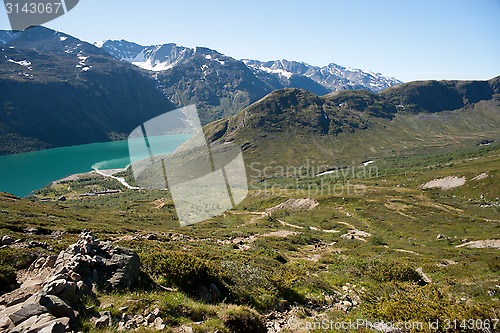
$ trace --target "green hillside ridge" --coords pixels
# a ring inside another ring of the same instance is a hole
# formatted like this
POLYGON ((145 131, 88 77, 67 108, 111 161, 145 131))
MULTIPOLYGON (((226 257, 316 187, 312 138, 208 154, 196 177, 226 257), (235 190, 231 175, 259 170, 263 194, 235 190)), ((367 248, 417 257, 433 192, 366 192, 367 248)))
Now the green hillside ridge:
POLYGON ((246 106, 270 92, 273 88, 260 80, 241 62, 208 49, 198 47, 191 60, 179 64, 169 70, 155 73, 156 78, 162 90, 178 107, 195 104, 203 124, 232 115, 246 106), (223 64, 206 59, 211 56, 221 57, 223 64), (206 65, 207 61, 211 63, 210 67, 206 65))
POLYGON ((438 149, 453 149, 473 146, 482 140, 498 141, 500 137, 500 102, 497 78, 487 81, 439 81, 413 82, 387 89, 377 94, 365 91, 340 91, 320 97, 300 89, 278 90, 246 108, 235 116, 212 123, 205 127, 206 138, 215 144, 234 141, 242 147, 247 163, 257 162, 269 165, 300 165, 309 160, 331 167, 360 163, 377 157, 413 153, 438 149), (455 96, 455 100, 435 99, 446 89, 449 95, 455 96))
POLYGON ((500 76, 487 81, 416 81, 385 89, 385 90, 379 94, 392 103, 409 112, 436 112, 459 109, 481 101, 493 99, 495 94, 500 94, 500 76))
MULTIPOLYGON (((92 172, 54 183, 24 200, 8 194, 0 194, 0 235, 17 241, 0 249, 0 279, 3 293, 16 287, 16 276, 39 257, 57 253, 75 241, 82 229, 92 230, 98 237, 135 250, 141 259, 142 283, 120 293, 99 290, 96 299, 87 301, 88 313, 79 314, 80 327, 83 332, 116 331, 123 319, 158 310, 167 332, 177 332, 191 328, 196 332, 259 332, 278 327, 284 332, 298 332, 287 323, 322 321, 345 322, 363 319, 373 322, 421 322, 424 326, 411 332, 437 332, 427 326, 429 322, 473 319, 492 324, 498 317, 500 285, 498 247, 470 247, 476 244, 497 244, 500 240, 499 202, 498 193, 500 173, 498 131, 500 102, 494 97, 472 103, 458 109, 438 112, 402 110, 381 95, 364 92, 341 92, 325 96, 317 96, 302 90, 288 89, 274 92, 232 118, 209 124, 204 128, 211 142, 217 145, 232 141, 243 146, 251 188, 246 199, 234 209, 195 225, 179 228, 170 191, 125 189, 119 182, 92 172), (256 179, 251 162, 303 166, 294 176, 272 173, 256 179), (204 299, 199 286, 208 281, 218 286, 222 296, 214 302, 204 299), (463 184, 446 190, 438 188, 423 189, 423 185, 433 181, 446 181, 447 177, 465 180, 463 184), (91 318, 92 311, 110 311, 110 327, 96 327, 91 318), (336 172, 318 177, 316 166, 344 167, 336 172), (374 160, 366 169, 374 172, 349 172, 366 160, 374 160), (110 189, 118 190, 95 196, 80 196, 90 192, 105 192, 110 189), (297 200, 311 204, 308 208, 295 208, 297 200), (495 140, 487 145, 477 145, 482 140, 495 140)), ((132 183, 130 168, 120 174, 132 183)), ((478 330, 459 327, 453 331, 468 332, 478 330)), ((155 330, 141 324, 140 330, 147 332, 155 330)), ((363 332, 376 332, 366 327, 363 332)))

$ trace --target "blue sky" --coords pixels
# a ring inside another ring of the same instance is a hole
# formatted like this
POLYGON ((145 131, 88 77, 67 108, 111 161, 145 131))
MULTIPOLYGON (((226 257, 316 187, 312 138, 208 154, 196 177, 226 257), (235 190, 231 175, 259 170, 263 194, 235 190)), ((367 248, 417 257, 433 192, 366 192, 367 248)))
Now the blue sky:
MULTIPOLYGON (((66 15, 51 22, 47 26, 90 42, 108 39, 124 39, 144 44, 157 44, 171 42, 190 47, 205 46, 238 59, 247 58, 262 60, 288 59, 301 61, 320 66, 333 62, 340 65, 379 72, 406 81, 425 79, 488 79, 500 74, 500 0, 421 0, 417 1, 401 0, 310 0, 306 1, 284 0, 255 0, 249 1, 227 0, 212 1, 124 0, 80 0, 79 4, 66 15)), ((0 10, 0 29, 9 29, 8 21, 5 10, 0 10)))

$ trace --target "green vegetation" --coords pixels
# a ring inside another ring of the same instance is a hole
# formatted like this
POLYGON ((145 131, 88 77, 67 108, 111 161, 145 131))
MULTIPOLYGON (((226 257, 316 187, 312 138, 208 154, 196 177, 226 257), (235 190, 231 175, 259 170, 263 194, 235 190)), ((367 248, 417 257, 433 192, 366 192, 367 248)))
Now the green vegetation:
MULTIPOLYGON (((320 190, 312 193, 320 205, 310 210, 278 210, 267 216, 259 213, 291 198, 307 198, 305 190, 320 178, 305 172, 295 180, 280 177, 266 180, 279 187, 254 189, 236 209, 202 223, 182 228, 176 226, 174 205, 167 191, 144 191, 124 190, 120 193, 80 198, 76 193, 88 191, 89 186, 107 189, 117 185, 104 178, 80 179, 68 184, 55 185, 40 192, 54 201, 40 202, 36 196, 28 200, 3 194, 0 201, 0 233, 22 241, 0 251, 1 280, 12 282, 12 272, 24 268, 39 255, 57 252, 75 240, 81 229, 91 229, 99 237, 136 250, 142 261, 143 269, 152 280, 145 279, 136 289, 120 293, 100 293, 96 307, 110 311, 114 319, 113 331, 122 313, 136 314, 159 307, 169 331, 186 324, 197 332, 256 332, 262 330, 269 314, 277 311, 290 320, 309 322, 325 319, 336 321, 363 319, 371 320, 427 322, 437 320, 498 319, 500 272, 498 249, 454 247, 468 241, 500 238, 498 193, 499 183, 499 150, 497 144, 448 152, 381 158, 374 163, 379 173, 365 177, 361 174, 345 179, 338 175, 326 176, 320 190), (423 190, 419 187, 428 181, 450 175, 467 177, 465 185, 448 190, 434 189, 423 190), (200 298, 198 286, 215 284, 221 292, 220 298, 207 302, 200 298), (47 249, 24 247, 27 241, 47 242, 47 249), (341 237, 355 229, 370 234, 361 238, 341 237), (425 282, 416 271, 421 269, 433 282, 425 282), (65 203, 54 200, 62 193, 69 199, 65 203), (328 192, 336 183, 343 192, 328 192), (348 186, 356 186, 361 192, 347 192, 348 186), (35 228, 37 232, 25 233, 28 228, 35 228), (488 176, 473 179, 482 173, 488 176), (73 192, 66 193, 69 184, 73 192)), ((82 320, 82 330, 93 331, 97 330, 90 321, 82 320)))
MULTIPOLYGON (((500 120, 497 78, 486 82, 414 82, 387 89, 378 94, 362 91, 342 91, 319 97, 303 90, 289 89, 276 91, 246 108, 236 116, 209 124, 204 128, 207 139, 216 145, 227 142, 234 142, 243 147, 246 164, 260 163, 261 167, 292 166, 300 167, 308 161, 327 168, 343 168, 369 160, 392 157, 449 153, 463 150, 476 145, 483 140, 499 141, 498 126, 500 120), (445 85, 460 101, 460 105, 443 105, 436 109, 432 108, 435 94, 427 95, 419 90, 417 102, 406 95, 413 96, 414 86, 431 91, 445 85)), ((252 176, 261 176, 253 172, 252 176)))
MULTIPOLYGON (((422 322, 425 326, 408 331, 472 331, 478 327, 430 330, 428 323, 437 321, 474 319, 482 322, 499 318, 500 270, 498 248, 468 248, 469 242, 500 239, 499 203, 500 173, 498 124, 500 120, 496 83, 490 81, 491 96, 477 96, 470 92, 478 87, 471 83, 414 83, 376 95, 368 92, 342 92, 321 97, 301 90, 289 89, 275 92, 232 118, 207 125, 205 129, 208 139, 216 144, 233 141, 243 147, 251 189, 246 199, 235 209, 201 223, 181 228, 177 224, 174 204, 168 191, 126 190, 118 182, 91 173, 44 188, 29 199, 21 199, 5 194, 0 199, 0 233, 21 241, 0 250, 0 275, 4 292, 15 287, 13 273, 23 269, 40 255, 57 252, 72 243, 82 229, 91 229, 100 238, 134 249, 141 257, 143 277, 135 289, 118 293, 103 292, 88 304, 110 312, 113 318, 110 332, 118 329, 118 322, 123 314, 131 315, 159 309, 168 330, 176 332, 185 324, 197 332, 260 332, 267 326, 279 325, 285 332, 294 330, 284 322, 345 321, 353 320, 422 322), (453 96, 462 96, 460 108, 447 111, 446 101, 435 110, 417 108, 424 107, 426 87, 437 85, 453 96), (448 189, 433 188, 423 189, 422 184, 450 176, 466 180, 464 184, 448 189), (289 200, 309 198, 313 209, 288 207, 265 211, 289 200), (120 192, 88 197, 79 194, 120 188, 120 192), (484 139, 495 141, 486 146, 477 144, 484 139), (27 246, 30 241, 44 242, 40 245, 27 246), (56 201, 62 195, 67 201, 56 201)), ((88 319, 82 318, 82 330, 98 330, 88 319)), ((131 171, 127 170, 118 175, 133 183, 131 171)))
MULTIPOLYGON (((204 129, 213 151, 229 142, 242 146, 251 188, 246 199, 234 209, 204 222, 182 228, 177 225, 175 206, 168 190, 126 190, 117 181, 90 173, 53 184, 24 199, 0 193, 0 235, 7 243, 0 248, 0 294, 15 289, 25 269, 39 257, 56 253, 73 243, 82 229, 92 230, 97 237, 136 250, 142 261, 142 273, 139 284, 122 292, 99 291, 96 299, 86 299, 80 320, 83 332, 100 331, 83 312, 108 311, 113 319, 105 331, 116 332, 122 316, 159 312, 168 332, 180 332, 187 325, 195 332, 263 332, 278 325, 283 333, 296 331, 288 323, 344 322, 362 319, 374 322, 420 322, 424 326, 409 328, 409 332, 499 331, 500 299, 500 248, 480 242, 500 240, 499 76, 489 81, 442 81, 410 82, 375 94, 367 91, 344 91, 321 96, 298 89, 276 90, 232 117, 208 124, 204 129), (458 327, 430 329, 429 322, 459 322, 458 327), (436 179, 451 188, 423 188, 424 184, 436 179), (304 198, 309 207, 293 204, 304 198), (498 325, 491 330, 477 322, 498 325), (90 196, 81 194, 98 191, 105 194, 90 196)), ((6 70, 0 74, 1 102, 7 113, 0 138, 5 144, 0 154, 55 146, 121 138, 134 125, 172 108, 154 81, 123 62, 117 62, 89 45, 70 38, 65 44, 86 52, 95 67, 82 73, 61 49, 50 51, 61 39, 46 28, 34 28, 28 31, 38 34, 36 47, 20 38, 19 50, 28 44, 31 53, 43 61, 33 68, 33 78, 22 76, 6 79, 17 66, 1 58, 6 70), (57 133, 29 137, 21 133, 57 133), (56 66, 63 71, 39 72, 56 66), (11 114, 26 122, 18 124, 11 114)), ((208 70, 182 64, 156 77, 167 95, 176 95, 178 104, 197 103, 202 113, 202 122, 222 117, 249 104, 271 90, 243 67, 234 71, 208 70)), ((133 183, 130 169, 118 175, 133 183)), ((196 176, 187 166, 179 172, 196 176)), ((8 48, 5 59, 18 50, 8 48)), ((141 333, 154 330, 149 327, 140 327, 141 333)))

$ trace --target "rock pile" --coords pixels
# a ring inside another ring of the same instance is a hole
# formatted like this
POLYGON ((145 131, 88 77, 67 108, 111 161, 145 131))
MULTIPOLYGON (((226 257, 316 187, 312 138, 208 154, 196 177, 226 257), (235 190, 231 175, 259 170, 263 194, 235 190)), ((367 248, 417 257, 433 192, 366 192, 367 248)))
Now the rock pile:
MULTIPOLYGON (((346 283, 342 288, 342 292, 337 294, 337 300, 333 304, 333 308, 341 311, 348 312, 358 307, 358 306, 361 301, 360 295, 366 291, 364 287, 359 288, 355 285, 351 285, 350 283, 346 283)), ((327 302, 329 302, 328 295, 325 297, 327 302)))
POLYGON ((319 303, 309 301, 306 305, 293 307, 289 310, 285 311, 273 311, 265 316, 265 323, 268 333, 276 333, 293 331, 297 331, 297 327, 306 327, 306 322, 316 322, 320 323, 325 319, 324 314, 331 310, 341 311, 347 313, 358 308, 361 301, 361 297, 367 290, 363 287, 359 287, 351 283, 347 283, 340 288, 342 289, 329 294, 324 292, 324 298, 325 302, 319 303), (307 320, 303 317, 306 316, 307 320))
POLYGON ((63 332, 76 329, 78 314, 86 310, 83 306, 83 298, 95 298, 94 288, 113 290, 118 290, 130 287, 138 280, 140 272, 140 259, 134 251, 121 247, 112 247, 111 242, 103 242, 96 240, 91 233, 84 232, 80 236, 78 241, 56 256, 42 257, 34 262, 25 274, 22 285, 17 289, 0 297, 0 332, 63 332))
POLYGON ((141 314, 133 314, 127 313, 128 307, 124 306, 118 309, 122 314, 120 318, 112 318, 110 311, 102 311, 91 314, 90 319, 98 329, 103 329, 112 326, 112 324, 117 324, 116 331, 140 331, 145 328, 151 328, 155 330, 163 330, 166 326, 161 316, 161 310, 156 307, 153 309, 147 309, 141 314))
POLYGON ((314 199, 306 198, 299 199, 295 199, 291 198, 293 199, 288 199, 288 200, 273 207, 266 209, 265 212, 272 213, 280 210, 299 211, 304 210, 308 210, 312 209, 318 205, 319 205, 319 202, 314 199))
POLYGON ((152 328, 156 330, 161 330, 165 328, 165 325, 160 315, 160 308, 156 308, 151 311, 145 310, 143 315, 139 314, 135 315, 131 315, 123 313, 121 318, 118 324, 118 331, 128 331, 137 329, 142 326, 152 328))

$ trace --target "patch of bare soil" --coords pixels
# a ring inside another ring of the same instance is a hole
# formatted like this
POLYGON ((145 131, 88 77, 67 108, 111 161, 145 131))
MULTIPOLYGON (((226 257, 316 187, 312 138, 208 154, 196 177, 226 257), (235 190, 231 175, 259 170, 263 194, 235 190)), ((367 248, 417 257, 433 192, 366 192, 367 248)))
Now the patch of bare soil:
POLYGON ((455 246, 457 248, 465 247, 470 248, 495 248, 500 249, 500 240, 480 240, 476 241, 473 241, 462 244, 455 246))
POLYGON ((160 198, 150 203, 152 205, 153 205, 156 210, 160 210, 161 209, 167 204, 169 200, 165 198, 160 198))
POLYGON ((269 237, 282 237, 284 238, 290 235, 295 235, 300 233, 298 232, 286 230, 278 230, 276 231, 271 232, 264 234, 260 235, 262 236, 269 237))
POLYGON ((74 174, 64 178, 57 180, 52 183, 52 185, 55 185, 64 182, 70 181, 74 181, 78 180, 82 178, 95 178, 100 177, 93 172, 88 172, 86 173, 74 174))
POLYGON ((489 176, 488 172, 484 172, 478 175, 471 179, 474 181, 478 181, 486 178, 489 176))
POLYGON ((345 222, 337 222, 337 223, 345 225, 349 227, 350 229, 347 233, 340 236, 341 238, 346 239, 356 239, 364 242, 368 241, 365 239, 368 238, 372 236, 373 235, 369 233, 364 231, 358 230, 357 228, 350 224, 345 222))
POLYGON ((426 183, 421 186, 422 189, 436 188, 440 188, 444 190, 451 189, 456 187, 463 186, 466 182, 466 177, 448 176, 446 177, 432 180, 426 183))
POLYGON ((312 209, 318 205, 319 205, 319 202, 314 199, 308 198, 303 198, 301 199, 289 199, 286 201, 273 207, 266 209, 265 211, 269 213, 280 210, 288 210, 293 211, 308 210, 312 209))

